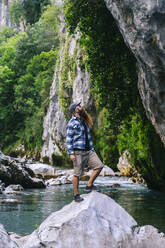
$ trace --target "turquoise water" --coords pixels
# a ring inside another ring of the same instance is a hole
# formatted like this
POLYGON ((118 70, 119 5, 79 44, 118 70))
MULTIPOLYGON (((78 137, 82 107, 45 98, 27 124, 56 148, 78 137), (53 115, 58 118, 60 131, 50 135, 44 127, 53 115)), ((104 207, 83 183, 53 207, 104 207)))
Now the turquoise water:
MULTIPOLYGON (((13 232, 25 234, 28 234, 35 230, 42 221, 53 212, 59 210, 65 205, 72 201, 73 194, 72 189, 72 185, 65 185, 61 186, 58 186, 42 189, 24 190, 23 194, 12 196, 8 196, 0 195, 0 223, 4 225, 5 229, 9 232, 13 232), (14 202, 7 202, 7 198, 8 199, 14 202)), ((133 184, 126 178, 106 177, 104 178, 100 177, 96 180, 96 184, 99 186, 103 193, 107 194, 128 211, 135 219, 139 225, 144 225, 148 224, 152 225, 156 227, 161 231, 165 232, 165 194, 160 192, 152 191, 145 187, 138 185, 133 184), (119 183, 121 187, 110 187, 114 183, 119 183)), ((82 193, 86 183, 81 182, 80 187, 80 193, 82 193)))

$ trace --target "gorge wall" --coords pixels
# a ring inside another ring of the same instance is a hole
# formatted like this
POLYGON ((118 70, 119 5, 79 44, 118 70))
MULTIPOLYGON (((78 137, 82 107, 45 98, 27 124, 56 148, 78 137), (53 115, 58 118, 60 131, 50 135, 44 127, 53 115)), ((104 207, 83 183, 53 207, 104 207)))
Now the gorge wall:
POLYGON ((90 76, 83 66, 83 51, 80 47, 78 40, 80 35, 76 34, 73 36, 69 35, 65 28, 64 18, 62 15, 60 18, 60 46, 59 53, 52 85, 50 92, 50 102, 48 110, 44 121, 43 142, 43 146, 41 155, 43 160, 48 161, 52 164, 58 164, 58 159, 63 156, 66 157, 65 151, 66 151, 65 145, 66 129, 67 121, 72 117, 68 110, 68 106, 73 102, 81 101, 83 107, 88 107, 88 110, 95 108, 94 100, 91 96, 90 91, 90 83, 89 85, 90 76))
POLYGON ((9 18, 9 6, 13 0, 9 0, 5 1, 6 0, 0 0, 0 26, 6 26, 11 27, 12 25, 12 24, 9 18))
POLYGON ((150 120, 155 128, 156 132, 160 135, 162 141, 165 145, 165 49, 165 27, 164 23, 165 19, 165 4, 163 0, 156 0, 158 1, 150 0, 147 1, 143 0, 136 1, 132 0, 105 0, 107 7, 110 11, 116 20, 119 28, 122 34, 127 45, 129 46, 136 58, 138 63, 138 86, 143 104, 147 114, 147 116, 150 120))

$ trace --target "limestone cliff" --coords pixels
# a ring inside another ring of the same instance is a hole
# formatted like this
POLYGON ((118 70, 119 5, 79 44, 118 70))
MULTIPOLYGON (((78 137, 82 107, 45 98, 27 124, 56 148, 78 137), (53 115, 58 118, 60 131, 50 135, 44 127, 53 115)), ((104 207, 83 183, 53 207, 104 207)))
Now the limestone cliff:
POLYGON ((163 0, 156 1, 154 0, 147 0, 149 1, 141 0, 137 1, 131 0, 105 0, 108 9, 109 9, 116 20, 119 28, 123 36, 126 43, 130 48, 134 54, 137 60, 138 64, 139 73, 138 74, 138 85, 143 104, 146 111, 148 117, 151 121, 155 128, 157 133, 159 134, 163 143, 165 144, 165 89, 164 85, 165 75, 165 38, 165 27, 164 23, 165 17, 165 4, 163 0))
POLYGON ((5 1, 6 0, 0 0, 0 26, 6 26, 11 27, 12 25, 12 24, 9 19, 9 6, 13 0, 9 0, 5 1))
POLYGON ((50 92, 50 102, 46 117, 45 118, 44 123, 43 142, 44 142, 41 156, 52 164, 57 163, 57 158, 62 155, 64 155, 65 149, 65 144, 66 128, 67 122, 72 115, 67 111, 69 106, 71 102, 81 101, 82 105, 86 107, 90 108, 94 107, 93 100, 90 93, 90 88, 89 81, 90 77, 88 73, 83 66, 83 52, 79 45, 78 38, 79 40, 79 35, 70 36, 66 31, 64 27, 64 23, 63 16, 61 16, 61 25, 60 30, 61 38, 59 53, 52 85, 50 92))

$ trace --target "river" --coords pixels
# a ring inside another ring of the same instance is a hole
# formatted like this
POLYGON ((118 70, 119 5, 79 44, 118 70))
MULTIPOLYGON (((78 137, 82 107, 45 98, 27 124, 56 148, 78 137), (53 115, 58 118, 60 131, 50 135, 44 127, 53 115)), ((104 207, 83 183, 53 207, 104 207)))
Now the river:
MULTIPOLYGON (((72 185, 66 185, 50 187, 45 189, 38 189, 26 190, 22 193, 17 195, 0 195, 0 223, 4 225, 5 229, 9 232, 13 232, 21 234, 29 234, 38 227, 43 220, 53 212, 59 210, 65 205, 71 202, 73 197, 72 185)), ((165 194, 150 190, 142 185, 134 184, 127 178, 121 177, 97 177, 96 183, 100 188, 102 192, 106 194, 112 198, 123 207, 124 207, 127 212, 133 216, 139 225, 145 225, 149 224, 157 227, 160 231, 165 232, 165 194), (112 186, 114 184, 120 184, 120 186, 116 185, 112 186)), ((80 182, 80 193, 83 193, 83 189, 85 188, 86 182, 80 182)))

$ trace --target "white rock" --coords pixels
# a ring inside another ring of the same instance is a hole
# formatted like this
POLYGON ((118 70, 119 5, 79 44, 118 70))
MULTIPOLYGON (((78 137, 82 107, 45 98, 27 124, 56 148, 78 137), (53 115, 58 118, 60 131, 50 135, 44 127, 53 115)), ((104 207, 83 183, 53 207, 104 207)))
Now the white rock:
POLYGON ((47 164, 37 163, 35 164, 26 164, 26 167, 30 168, 35 174, 40 174, 44 177, 45 176, 54 176, 55 174, 55 168, 52 166, 47 164))
POLYGON ((22 186, 20 185, 9 185, 8 188, 7 186, 3 192, 5 194, 17 194, 24 190, 22 186))
POLYGON ((104 248, 102 247, 112 248, 123 247, 119 245, 123 242, 127 242, 128 238, 132 235, 132 228, 137 225, 136 221, 119 205, 113 200, 109 197, 103 194, 96 192, 92 192, 87 195, 83 195, 84 200, 80 203, 73 202, 63 208, 59 211, 53 213, 41 224, 39 228, 32 233, 24 244, 23 248, 41 248, 43 243, 43 247, 62 248, 89 248, 93 247, 98 248, 104 248))
POLYGON ((12 241, 4 228, 3 225, 0 224, 0 248, 18 248, 19 246, 13 241, 12 241))
POLYGON ((150 225, 146 225, 139 228, 136 228, 134 233, 135 235, 135 240, 137 240, 137 248, 164 248, 165 246, 165 237, 164 233, 160 233, 156 228, 150 225))
POLYGON ((103 176, 115 176, 115 174, 113 170, 109 167, 106 165, 105 164, 100 174, 98 175, 103 176))
MULTIPOLYGON (((102 170, 99 175, 100 176, 115 176, 115 174, 113 170, 109 167, 106 165, 105 164, 102 170)), ((90 170, 86 173, 85 174, 89 176, 90 176, 93 171, 94 170, 90 170)))
POLYGON ((63 175, 68 176, 73 175, 73 169, 70 169, 66 170, 56 170, 56 171, 55 175, 60 176, 65 176, 63 175))
POLYGON ((59 176, 58 178, 54 179, 53 178, 48 180, 45 182, 46 186, 50 187, 48 186, 54 186, 59 185, 68 184, 72 183, 72 176, 60 176, 62 177, 59 176))
POLYGON ((128 151, 126 151, 120 156, 119 161, 117 165, 118 170, 122 173, 123 176, 129 176, 131 175, 133 171, 133 167, 130 163, 129 161, 130 155, 128 151))

